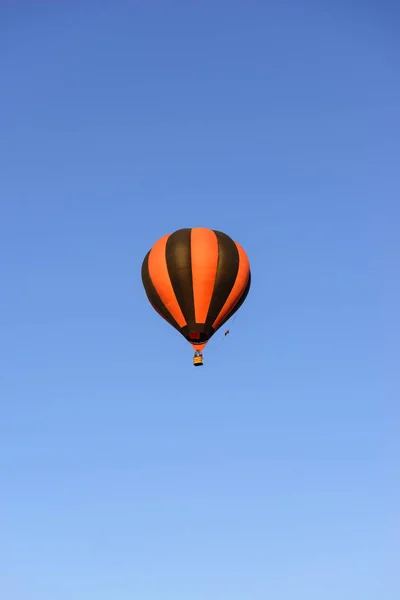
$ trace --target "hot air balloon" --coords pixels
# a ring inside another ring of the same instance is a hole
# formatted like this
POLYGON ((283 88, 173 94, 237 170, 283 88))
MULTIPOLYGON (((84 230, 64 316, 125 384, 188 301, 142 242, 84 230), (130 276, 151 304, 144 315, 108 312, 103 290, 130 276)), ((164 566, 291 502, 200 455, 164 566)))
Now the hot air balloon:
POLYGON ((193 362, 195 366, 203 365, 202 351, 215 332, 238 310, 247 297, 251 283, 251 274, 248 256, 242 247, 225 233, 210 229, 197 227, 181 229, 160 238, 147 253, 143 261, 141 275, 144 288, 148 299, 155 311, 180 333, 191 345, 195 351, 193 362))

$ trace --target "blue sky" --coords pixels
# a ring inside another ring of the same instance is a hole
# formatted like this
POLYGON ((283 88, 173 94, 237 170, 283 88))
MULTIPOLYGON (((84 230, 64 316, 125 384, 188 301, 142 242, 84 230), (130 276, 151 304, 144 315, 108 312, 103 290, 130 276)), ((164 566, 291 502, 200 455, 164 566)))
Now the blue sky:
POLYGON ((390 2, 353 3, 222 1, 43 2, 0 3, 1 110, 0 115, 0 330, 0 596, 9 600, 161 600, 398 600, 398 564, 399 482, 398 478, 399 320, 400 77, 399 10, 390 2), (244 246, 252 263, 253 289, 224 342, 218 333, 204 352, 205 367, 193 369, 191 347, 149 307, 142 288, 139 267, 150 246, 165 233, 195 225, 223 230, 244 246))

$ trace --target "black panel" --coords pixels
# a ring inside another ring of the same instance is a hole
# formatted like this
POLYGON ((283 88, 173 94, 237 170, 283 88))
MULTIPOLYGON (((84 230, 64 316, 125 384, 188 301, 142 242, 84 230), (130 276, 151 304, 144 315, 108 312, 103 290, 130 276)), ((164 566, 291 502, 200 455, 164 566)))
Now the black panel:
POLYGON ((182 331, 178 324, 172 316, 161 300, 153 284, 149 274, 148 262, 150 251, 149 251, 143 261, 142 266, 142 270, 141 272, 143 285, 147 296, 150 302, 164 317, 167 321, 181 333, 182 331))
POLYGON ((221 323, 218 329, 224 325, 238 310, 241 307, 245 300, 249 292, 251 285, 251 274, 250 272, 248 282, 245 289, 237 303, 234 306, 232 310, 228 315, 221 323))
MULTIPOLYGON (((200 334, 198 339, 191 339, 191 338, 188 331, 186 334, 183 334, 188 341, 193 344, 197 344, 198 345, 208 341, 210 338, 212 334, 204 333, 203 328, 204 330, 204 326, 200 327, 201 326, 197 327, 197 330, 201 329, 202 331, 200 334)), ((190 333, 193 333, 193 330, 191 330, 190 333)))
POLYGON ((224 305, 234 285, 238 273, 239 265, 239 253, 236 245, 230 237, 223 233, 218 231, 214 231, 217 237, 218 243, 218 262, 216 278, 214 289, 206 322, 206 329, 211 335, 212 329, 212 324, 218 316, 224 305))
POLYGON ((176 297, 187 323, 188 330, 191 331, 195 324, 193 288, 192 279, 191 254, 191 228, 178 230, 169 237, 166 246, 166 259, 169 275, 176 297))

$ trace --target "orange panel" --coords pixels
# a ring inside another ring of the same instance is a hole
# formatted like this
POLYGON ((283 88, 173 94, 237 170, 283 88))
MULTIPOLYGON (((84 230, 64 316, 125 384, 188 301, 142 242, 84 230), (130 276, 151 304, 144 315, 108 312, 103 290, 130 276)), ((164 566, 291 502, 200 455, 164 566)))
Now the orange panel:
POLYGON ((216 277, 218 262, 218 241, 214 232, 205 228, 193 228, 191 232, 191 257, 195 318, 196 323, 205 323, 213 292, 216 277))
POLYGON ((239 267, 237 276, 232 290, 218 316, 212 325, 214 329, 217 329, 222 322, 228 315, 237 303, 246 287, 250 273, 250 264, 246 253, 240 245, 235 242, 239 253, 239 267))
POLYGON ((197 351, 201 352, 205 347, 208 342, 206 342, 202 344, 191 344, 194 350, 197 351))
POLYGON ((155 288, 161 300, 180 327, 186 326, 186 321, 177 300, 169 277, 166 259, 166 244, 171 234, 167 234, 155 243, 149 255, 148 264, 149 274, 155 288))

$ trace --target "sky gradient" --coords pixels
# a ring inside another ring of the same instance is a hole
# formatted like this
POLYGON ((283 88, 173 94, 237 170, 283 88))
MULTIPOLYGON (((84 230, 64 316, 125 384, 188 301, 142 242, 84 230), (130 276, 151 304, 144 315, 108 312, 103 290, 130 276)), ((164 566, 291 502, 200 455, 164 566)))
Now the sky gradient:
POLYGON ((393 3, 212 1, 37 2, 0 3, 0 276, 0 598, 16 600, 398 600, 399 596, 399 373, 400 77, 399 8, 393 3), (192 368, 192 347, 151 309, 141 285, 140 270, 144 255, 158 238, 183 226, 221 229, 245 247, 252 267, 252 288, 226 339, 218 332, 204 351, 204 368, 192 368))

